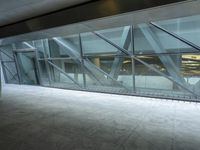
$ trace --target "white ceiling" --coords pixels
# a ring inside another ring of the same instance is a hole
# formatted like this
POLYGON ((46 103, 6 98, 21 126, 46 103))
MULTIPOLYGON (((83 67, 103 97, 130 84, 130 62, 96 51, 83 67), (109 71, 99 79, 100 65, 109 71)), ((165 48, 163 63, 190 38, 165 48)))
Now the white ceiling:
POLYGON ((91 0, 0 0, 0 26, 12 23, 29 18, 47 13, 54 11, 71 6, 85 2, 89 1, 91 0))

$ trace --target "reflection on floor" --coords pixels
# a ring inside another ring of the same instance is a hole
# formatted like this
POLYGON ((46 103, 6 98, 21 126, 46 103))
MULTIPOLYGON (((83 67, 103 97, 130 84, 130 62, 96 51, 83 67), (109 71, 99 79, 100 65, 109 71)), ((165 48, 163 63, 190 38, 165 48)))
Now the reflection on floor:
POLYGON ((3 86, 3 95, 0 101, 0 149, 3 150, 198 150, 200 146, 200 104, 167 100, 163 100, 147 98, 113 95, 109 94, 91 93, 40 87, 35 86, 9 85, 3 86))

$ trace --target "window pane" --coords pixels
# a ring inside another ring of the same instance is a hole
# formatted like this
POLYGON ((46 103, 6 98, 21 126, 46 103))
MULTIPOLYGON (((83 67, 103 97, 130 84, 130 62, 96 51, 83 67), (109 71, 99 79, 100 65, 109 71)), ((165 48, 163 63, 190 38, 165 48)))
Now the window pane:
POLYGON ((200 46, 200 42, 199 44, 200 38, 200 15, 194 15, 196 16, 192 16, 186 17, 173 19, 161 21, 158 21, 155 23, 161 26, 171 32, 175 33, 189 41, 199 46, 200 46))
POLYGON ((134 30, 135 40, 134 38, 135 53, 138 54, 151 54, 156 53, 154 54, 169 53, 190 53, 194 52, 198 53, 199 51, 188 45, 184 43, 178 39, 151 25, 143 24, 141 24, 137 26, 138 27, 134 30))
POLYGON ((61 37, 55 37, 49 40, 49 44, 50 56, 52 58, 56 58, 63 57, 68 58, 66 57, 75 58, 79 58, 80 56, 80 50, 79 39, 78 35, 71 35, 73 36, 61 37))
POLYGON ((49 63, 43 60, 41 60, 37 63, 39 63, 40 76, 41 80, 42 83, 40 84, 48 86, 50 85, 50 81, 49 83, 50 80, 49 77, 48 73, 49 74, 47 67, 49 67, 48 64, 49 63))
POLYGON ((132 78, 133 80, 132 71, 132 65, 131 67, 132 62, 130 58, 114 56, 106 56, 102 57, 88 57, 85 61, 85 65, 90 71, 96 79, 98 79, 99 83, 97 86, 96 83, 90 82, 90 80, 86 80, 87 86, 88 87, 95 86, 96 90, 100 90, 104 88, 105 89, 111 92, 115 92, 117 91, 121 93, 125 92, 131 92, 133 88, 133 83, 132 78))
POLYGON ((19 80, 17 71, 16 67, 15 62, 2 62, 2 66, 5 80, 6 83, 12 83, 16 84, 19 83, 19 80))
POLYGON ((0 50, 1 58, 2 61, 14 61, 14 58, 12 45, 8 45, 4 46, 0 46, 0 50))
POLYGON ((108 43, 104 41, 104 40, 90 32, 86 33, 81 34, 82 44, 83 51, 84 55, 93 55, 110 54, 116 54, 118 51, 119 50, 108 43))
POLYGON ((77 64, 71 59, 62 59, 60 60, 49 60, 50 63, 49 63, 51 78, 51 85, 57 87, 68 88, 79 89, 83 87, 83 75, 81 67, 81 64, 77 64))
MULTIPOLYGON (((137 58, 142 61, 146 63, 147 65, 142 64, 141 62, 137 62, 136 65, 136 85, 138 87, 147 87, 155 88, 163 90, 169 90, 180 91, 180 89, 184 89, 184 91, 186 91, 195 95, 198 95, 200 90, 200 85, 199 87, 200 79, 199 65, 200 65, 199 55, 175 54, 162 54, 160 55, 156 55, 138 56, 137 58), (157 72, 151 68, 155 69, 159 72, 157 72), (137 77, 140 74, 140 78, 137 77), (141 81, 141 83, 137 83, 139 81, 141 81), (158 79, 158 75, 160 76, 158 79)), ((182 92, 183 96, 186 94, 182 92)))

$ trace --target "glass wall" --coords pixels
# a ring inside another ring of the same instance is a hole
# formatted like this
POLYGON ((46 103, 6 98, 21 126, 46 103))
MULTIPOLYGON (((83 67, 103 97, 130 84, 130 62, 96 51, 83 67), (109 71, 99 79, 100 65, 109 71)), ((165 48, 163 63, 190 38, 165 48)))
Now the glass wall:
MULTIPOLYGON (((120 27, 107 28, 95 31, 91 28, 82 24, 78 24, 83 28, 87 28, 87 32, 79 32, 71 34, 67 34, 60 36, 50 36, 44 39, 34 39, 30 41, 23 41, 0 46, 2 64, 5 78, 7 83, 34 84, 39 84, 43 86, 47 86, 61 88, 104 92, 121 94, 136 95, 155 97, 179 99, 188 100, 198 100, 200 97, 200 46, 200 16, 189 17, 138 24, 130 24, 120 27)), ((68 30, 69 26, 65 26, 60 31, 68 30)), ((48 29, 42 33, 49 33, 48 29)), ((60 27, 58 27, 56 33, 58 33, 60 27)), ((70 28, 74 27, 71 24, 70 28)))
POLYGON ((4 46, 0 46, 0 53, 2 68, 4 76, 5 82, 7 83, 11 83, 15 84, 19 83, 19 78, 17 68, 15 61, 15 55, 13 50, 13 46, 11 45, 6 45, 4 46))

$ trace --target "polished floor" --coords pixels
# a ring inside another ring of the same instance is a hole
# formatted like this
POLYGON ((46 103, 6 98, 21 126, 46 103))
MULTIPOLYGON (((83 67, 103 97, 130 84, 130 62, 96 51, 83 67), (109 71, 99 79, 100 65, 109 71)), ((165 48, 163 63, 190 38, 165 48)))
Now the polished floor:
POLYGON ((33 86, 17 85, 4 85, 2 96, 0 100, 0 150, 200 150, 200 104, 196 103, 182 102, 167 100, 162 100, 150 98, 146 98, 127 96, 123 96, 108 94, 93 93, 49 88, 33 86))

